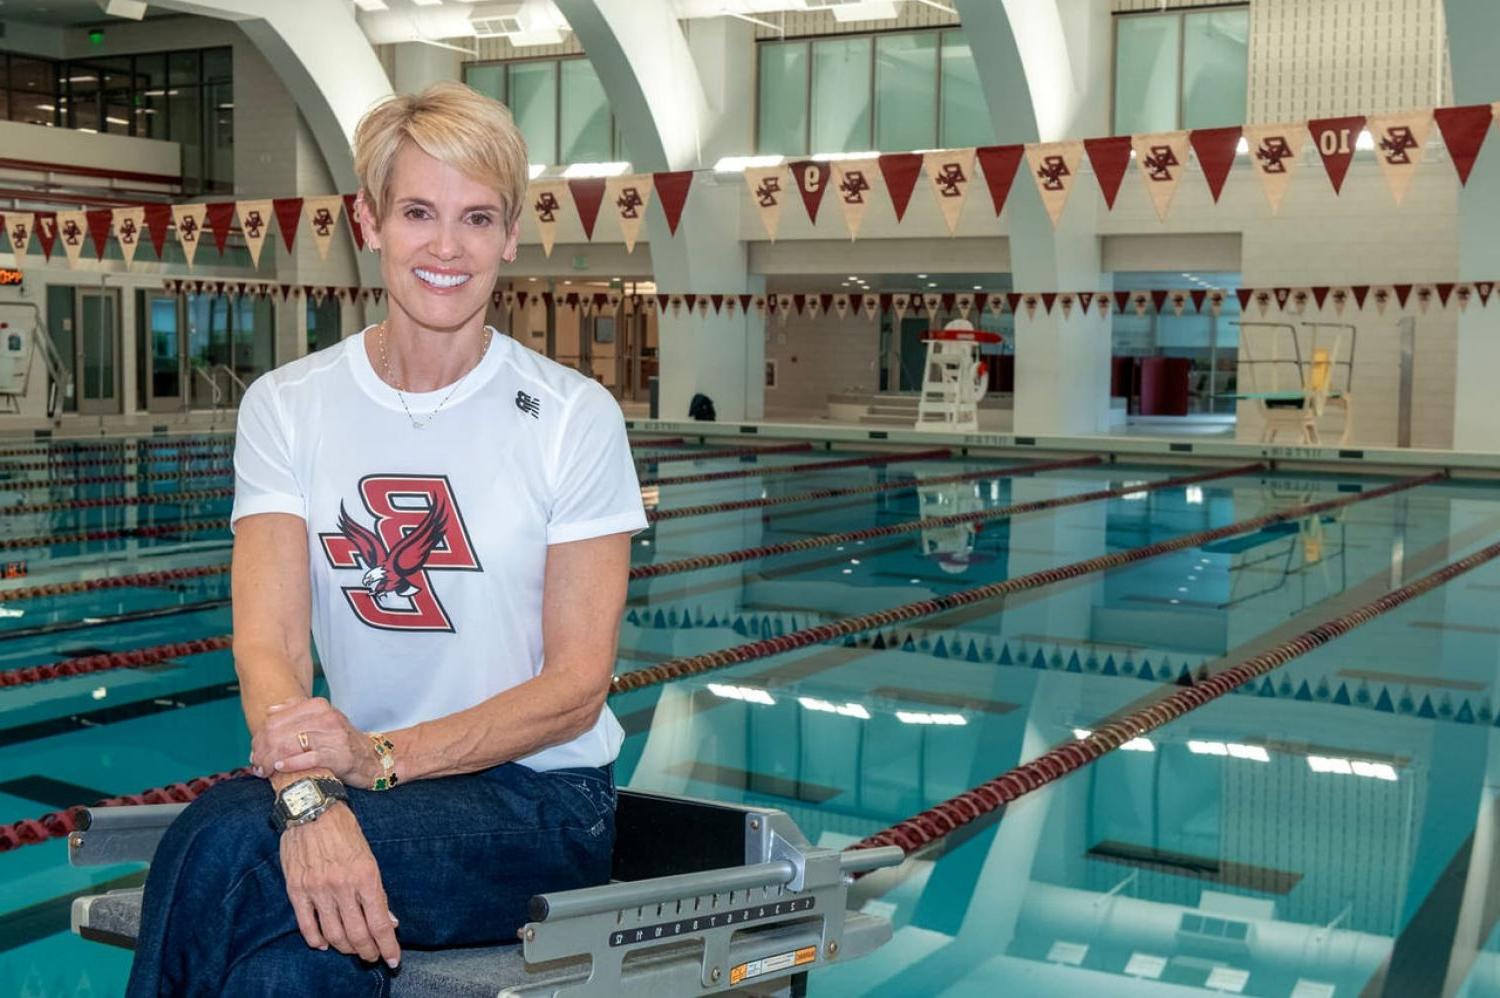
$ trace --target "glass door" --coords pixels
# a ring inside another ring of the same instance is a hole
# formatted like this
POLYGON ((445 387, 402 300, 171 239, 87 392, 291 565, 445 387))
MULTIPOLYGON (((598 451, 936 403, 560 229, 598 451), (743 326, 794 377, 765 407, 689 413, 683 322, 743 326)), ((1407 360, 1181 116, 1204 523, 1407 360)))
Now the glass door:
POLYGON ((78 373, 78 413, 83 414, 113 414, 122 412, 119 379, 120 348, 119 325, 120 304, 118 289, 78 288, 76 314, 80 321, 76 338, 75 369, 78 373))
POLYGON ((181 412, 185 406, 184 391, 185 387, 184 346, 179 301, 177 297, 142 291, 137 313, 137 353, 139 406, 151 412, 181 412))

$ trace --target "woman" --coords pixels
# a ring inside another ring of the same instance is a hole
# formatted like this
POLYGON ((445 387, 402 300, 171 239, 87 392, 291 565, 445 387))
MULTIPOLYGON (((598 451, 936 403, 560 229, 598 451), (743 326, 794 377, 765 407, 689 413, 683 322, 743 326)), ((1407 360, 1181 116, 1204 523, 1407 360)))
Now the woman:
POLYGON ((513 941, 531 894, 601 883, 608 877, 613 836, 613 763, 623 734, 605 703, 626 587, 630 535, 646 523, 620 410, 604 388, 484 327, 484 314, 500 265, 514 261, 528 176, 525 145, 504 107, 456 83, 380 103, 356 130, 357 216, 381 264, 389 302, 389 320, 255 381, 240 408, 236 455, 233 573, 234 651, 256 774, 217 785, 194 802, 168 831, 150 869, 129 995, 384 994, 405 945, 424 947, 513 941), (328 683, 330 699, 312 698, 311 630, 328 683))

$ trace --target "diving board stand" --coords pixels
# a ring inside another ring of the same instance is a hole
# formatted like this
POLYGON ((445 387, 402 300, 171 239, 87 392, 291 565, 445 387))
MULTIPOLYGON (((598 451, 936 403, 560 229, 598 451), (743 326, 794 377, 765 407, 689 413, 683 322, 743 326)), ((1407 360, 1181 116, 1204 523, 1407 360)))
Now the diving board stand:
POLYGON ((1272 443, 1282 431, 1296 432, 1299 444, 1320 445, 1318 421, 1331 407, 1344 414, 1340 445, 1348 445, 1354 430, 1352 384, 1357 327, 1348 323, 1302 322, 1302 331, 1289 322, 1235 321, 1240 331, 1238 351, 1242 385, 1249 389, 1217 397, 1254 402, 1263 420, 1261 443, 1272 443))
MULTIPOLYGON (((400 972, 392 978, 392 997, 441 994, 456 998, 634 996, 657 998, 727 992, 780 997, 802 993, 808 971, 864 956, 891 939, 891 925, 884 917, 846 910, 848 887, 856 873, 899 864, 904 854, 896 847, 843 851, 812 846, 787 814, 776 809, 625 790, 619 790, 611 883, 532 897, 519 944, 404 952, 400 972)), ((90 808, 81 830, 69 835, 69 859, 74 867, 149 861, 169 824, 188 804, 90 808)), ((143 887, 74 899, 71 929, 83 938, 133 949, 139 925, 143 887)))

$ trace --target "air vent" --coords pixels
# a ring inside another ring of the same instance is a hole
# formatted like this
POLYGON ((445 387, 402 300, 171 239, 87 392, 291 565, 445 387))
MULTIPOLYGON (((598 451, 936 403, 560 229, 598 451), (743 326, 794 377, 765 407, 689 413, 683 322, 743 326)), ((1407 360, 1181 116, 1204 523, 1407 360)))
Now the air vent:
POLYGON ((1245 945, 1248 941, 1250 933, 1250 923, 1243 921, 1192 912, 1184 912, 1181 917, 1178 932, 1179 936, 1207 942, 1245 945))
POLYGON ((503 37, 520 34, 523 30, 523 26, 519 18, 511 16, 500 16, 483 18, 475 17, 471 21, 476 37, 483 38, 503 37))

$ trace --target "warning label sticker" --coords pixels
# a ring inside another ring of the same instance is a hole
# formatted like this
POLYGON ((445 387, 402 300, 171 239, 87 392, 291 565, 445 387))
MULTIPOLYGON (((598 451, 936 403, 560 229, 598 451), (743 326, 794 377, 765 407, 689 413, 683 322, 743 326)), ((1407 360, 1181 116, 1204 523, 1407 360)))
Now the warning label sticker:
POLYGON ((817 954, 817 947, 806 947, 797 950, 766 957, 738 965, 730 969, 730 985, 737 985, 745 981, 806 964, 814 962, 817 954))

